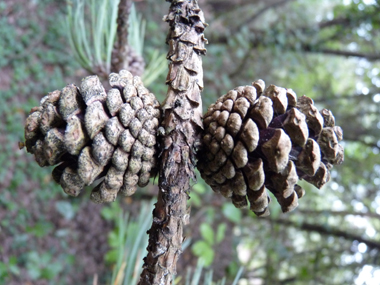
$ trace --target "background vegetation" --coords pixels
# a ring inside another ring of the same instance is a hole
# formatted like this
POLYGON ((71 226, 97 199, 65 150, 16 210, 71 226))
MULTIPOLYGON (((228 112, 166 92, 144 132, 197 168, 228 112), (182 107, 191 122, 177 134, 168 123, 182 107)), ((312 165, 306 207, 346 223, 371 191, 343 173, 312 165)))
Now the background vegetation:
MULTIPOLYGON (((299 95, 305 94, 313 98, 319 107, 333 110, 337 123, 344 129, 345 163, 333 170, 331 182, 320 191, 305 184, 306 196, 300 200, 300 206, 291 213, 281 214, 279 206, 272 202, 270 218, 257 219, 247 210, 241 211, 234 208, 230 202, 215 194, 200 180, 191 194, 191 220, 185 234, 189 237, 188 248, 181 256, 178 271, 184 283, 188 266, 196 267, 198 257, 212 270, 215 281, 225 277, 230 285, 241 264, 245 266, 240 284, 376 284, 380 278, 380 20, 380 2, 373 0, 200 0, 210 26, 204 33, 209 40, 208 53, 204 60, 205 77, 204 104, 205 108, 218 97, 236 86, 249 84, 260 77, 270 84, 291 88, 299 95)), ((88 72, 82 69, 71 54, 64 26, 66 7, 64 1, 42 0, 0 1, 0 165, 0 284, 19 284, 29 282, 33 284, 92 284, 95 277, 100 284, 110 282, 112 271, 123 263, 117 254, 117 246, 123 245, 132 231, 126 231, 121 241, 116 240, 121 230, 119 222, 124 220, 122 212, 127 213, 131 219, 138 216, 144 201, 151 205, 156 191, 152 185, 112 205, 95 205, 89 202, 88 192, 75 199, 67 197, 51 179, 50 169, 40 169, 31 156, 18 149, 17 143, 23 140, 23 123, 29 111, 47 92, 62 88, 69 83, 78 83, 88 72)), ((146 21, 146 32, 143 54, 148 57, 155 51, 166 53, 165 41, 167 26, 161 20, 168 7, 163 0, 135 1, 136 7, 146 21)), ((165 73, 148 87, 162 100, 165 94, 165 73)), ((143 227, 137 222, 137 228, 143 227)))

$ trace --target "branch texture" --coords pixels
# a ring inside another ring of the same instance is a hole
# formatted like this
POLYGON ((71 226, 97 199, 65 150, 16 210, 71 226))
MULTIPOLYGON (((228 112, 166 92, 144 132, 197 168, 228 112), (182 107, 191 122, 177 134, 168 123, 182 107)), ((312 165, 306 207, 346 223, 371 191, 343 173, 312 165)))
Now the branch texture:
POLYGON ((189 181, 196 178, 194 173, 195 161, 195 152, 200 140, 200 132, 203 128, 202 119, 202 105, 200 93, 203 88, 203 72, 201 55, 205 54, 206 50, 204 46, 207 41, 204 37, 203 32, 206 25, 203 14, 198 5, 197 0, 186 1, 180 0, 171 0, 169 14, 163 18, 170 26, 167 41, 169 48, 167 57, 169 61, 169 70, 166 82, 168 86, 167 96, 163 106, 164 117, 160 128, 161 140, 161 148, 158 201, 153 212, 153 222, 149 234, 148 254, 144 261, 144 269, 141 276, 140 284, 171 284, 173 274, 176 274, 176 264, 181 251, 183 236, 183 226, 188 217, 186 209, 186 203, 190 186, 189 181))
POLYGON ((132 4, 132 0, 121 0, 118 7, 117 30, 117 39, 115 43, 114 50, 112 56, 112 72, 118 72, 123 69, 128 69, 128 27, 129 29, 128 20, 132 4))

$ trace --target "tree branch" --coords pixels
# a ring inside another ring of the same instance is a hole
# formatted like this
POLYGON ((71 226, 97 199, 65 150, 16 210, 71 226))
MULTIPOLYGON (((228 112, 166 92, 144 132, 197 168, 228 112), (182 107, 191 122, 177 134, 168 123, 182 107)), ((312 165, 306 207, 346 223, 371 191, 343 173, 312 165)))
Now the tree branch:
POLYGON ((244 70, 245 65, 248 63, 248 60, 251 55, 251 48, 247 49, 245 53, 243 58, 241 60, 239 64, 235 69, 235 70, 230 73, 229 76, 229 77, 234 78, 239 76, 244 70))
POLYGON ((299 212, 304 214, 321 215, 329 215, 344 216, 351 215, 356 216, 367 217, 371 218, 378 219, 380 220, 380 215, 375 213, 367 213, 358 212, 342 211, 337 211, 325 210, 319 211, 313 210, 299 209, 299 212))
POLYGON ((375 54, 356 52, 344 50, 338 50, 328 49, 322 48, 313 50, 313 49, 307 46, 304 46, 307 48, 303 49, 308 52, 322 53, 325 54, 340 56, 349 57, 355 57, 364 58, 368 60, 369 61, 375 61, 380 60, 380 54, 375 54))
POLYGON ((237 27, 230 32, 233 34, 239 31, 243 26, 246 26, 258 19, 261 16, 267 11, 272 8, 286 4, 291 1, 295 1, 293 0, 281 0, 281 1, 270 3, 262 8, 256 13, 252 16, 245 20, 237 27))
POLYGON ((233 1, 229 0, 209 0, 208 2, 207 0, 207 5, 211 7, 213 11, 218 12, 224 13, 227 11, 232 11, 230 10, 237 7, 241 7, 246 5, 250 5, 254 3, 255 2, 263 2, 259 0, 237 0, 233 1))
MULTIPOLYGON (((296 47, 288 44, 283 46, 284 50, 299 52, 300 50, 307 53, 320 53, 328 55, 351 57, 365 58, 369 61, 375 61, 380 60, 380 53, 368 53, 358 52, 343 50, 337 50, 318 47, 318 44, 311 45, 309 44, 301 43, 300 47, 296 47)), ((256 48, 260 46, 273 46, 277 44, 276 40, 273 36, 270 41, 265 40, 266 37, 265 32, 261 31, 254 31, 255 37, 251 39, 247 39, 251 44, 252 48, 256 48)), ((215 44, 227 44, 229 36, 225 35, 216 35, 218 36, 212 35, 211 41, 215 44)))
POLYGON ((338 25, 342 26, 346 26, 350 24, 352 22, 351 19, 347 18, 335 18, 335 19, 327 21, 320 22, 318 25, 318 28, 321 29, 329 27, 338 25))
POLYGON ((112 63, 111 72, 118 72, 123 69, 128 70, 128 30, 129 26, 128 21, 131 8, 132 4, 132 0, 121 0, 118 7, 117 30, 117 39, 115 43, 111 61, 112 63))
POLYGON ((351 100, 355 100, 360 101, 367 100, 371 102, 373 102, 372 99, 372 95, 373 97, 374 93, 370 93, 366 95, 362 94, 344 95, 335 95, 332 97, 323 97, 315 98, 313 99, 315 103, 326 103, 334 101, 345 100, 343 101, 351 100))
POLYGON ((288 220, 282 219, 277 219, 275 220, 271 220, 271 222, 282 225, 287 226, 298 228, 305 231, 312 231, 320 233, 320 234, 325 235, 340 237, 350 241, 356 241, 365 243, 369 248, 373 249, 380 250, 380 242, 375 241, 364 238, 361 236, 353 234, 343 231, 331 228, 329 228, 319 225, 307 223, 306 222, 300 223, 296 223, 288 220))
POLYGON ((198 5, 198 0, 179 1, 175 0, 169 0, 171 4, 168 15, 163 18, 170 26, 167 42, 170 47, 167 57, 170 62, 167 79, 168 89, 167 96, 162 108, 164 116, 159 132, 161 136, 160 145, 161 150, 159 180, 159 188, 158 201, 153 212, 153 222, 149 234, 148 254, 144 261, 144 267, 139 284, 158 284, 162 285, 171 284, 172 277, 176 272, 176 264, 182 248, 183 236, 183 227, 189 216, 186 209, 186 204, 190 187, 189 180, 196 178, 194 171, 195 165, 195 152, 200 142, 200 132, 203 127, 202 116, 201 90, 203 89, 203 73, 201 56, 206 52, 204 46, 207 41, 204 37, 203 32, 205 25, 202 12, 198 5))
MULTIPOLYGON (((374 148, 376 148, 380 150, 380 146, 378 144, 374 143, 370 143, 366 142, 362 139, 359 139, 361 138, 357 136, 353 137, 347 137, 347 134, 344 138, 345 142, 346 141, 356 142, 361 144, 367 147, 374 148)), ((364 134, 366 133, 362 134, 362 135, 366 135, 364 134)))

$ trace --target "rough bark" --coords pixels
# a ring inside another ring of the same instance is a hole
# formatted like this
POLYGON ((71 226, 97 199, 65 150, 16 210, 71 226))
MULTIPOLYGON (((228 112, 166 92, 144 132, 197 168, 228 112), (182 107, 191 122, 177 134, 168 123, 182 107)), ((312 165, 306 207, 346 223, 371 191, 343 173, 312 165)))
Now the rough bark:
POLYGON ((181 247, 183 239, 183 227, 189 217, 186 208, 186 203, 190 186, 190 178, 195 179, 194 169, 195 165, 195 153, 200 140, 200 132, 203 128, 202 119, 202 105, 200 93, 203 88, 203 75, 201 55, 205 54, 206 50, 204 46, 207 41, 204 37, 203 32, 205 25, 203 14, 198 5, 198 0, 185 1, 181 0, 170 0, 171 4, 168 15, 163 18, 170 26, 167 40, 169 51, 167 57, 169 61, 169 71, 166 82, 168 86, 167 96, 163 106, 163 119, 159 132, 161 133, 160 144, 161 149, 159 179, 159 188, 158 201, 153 212, 153 222, 149 234, 148 254, 144 261, 144 267, 139 284, 171 284, 173 274, 176 274, 176 264, 181 251, 181 247))

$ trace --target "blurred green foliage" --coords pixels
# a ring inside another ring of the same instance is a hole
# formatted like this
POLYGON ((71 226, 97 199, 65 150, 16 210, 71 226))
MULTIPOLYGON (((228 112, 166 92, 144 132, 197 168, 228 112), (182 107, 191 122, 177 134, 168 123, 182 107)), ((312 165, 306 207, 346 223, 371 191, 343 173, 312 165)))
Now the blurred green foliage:
MULTIPOLYGON (((81 0, 67 1, 67 15, 64 24, 64 30, 70 46, 71 53, 77 62, 90 73, 97 74, 105 80, 112 69, 112 55, 114 48, 114 43, 117 37, 117 29, 118 7, 120 0, 103 1, 97 0, 85 1, 81 0)), ((139 56, 143 56, 144 52, 144 45, 146 22, 137 12, 132 2, 130 13, 128 20, 128 44, 139 56)), ((155 80, 159 76, 166 70, 166 55, 151 47, 148 51, 144 61, 148 63, 142 77, 145 86, 149 87, 155 80)))
MULTIPOLYGON (((202 279, 202 275, 204 267, 203 261, 199 259, 196 268, 192 269, 193 268, 188 268, 184 283, 180 283, 183 279, 182 277, 178 277, 174 280, 174 284, 195 285, 201 284, 208 285, 225 285, 226 283, 226 279, 225 277, 222 279, 218 281, 213 281, 213 271, 211 270, 208 271, 203 274, 203 282, 201 281, 202 279)), ((237 285, 243 271, 243 268, 241 267, 235 276, 234 281, 230 284, 234 285, 237 285)))
MULTIPOLYGON (((112 277, 110 284, 118 285, 121 284, 127 285, 132 284, 137 284, 142 270, 142 259, 146 254, 146 249, 148 242, 144 237, 152 222, 152 218, 148 218, 153 209, 153 203, 142 203, 140 208, 138 217, 134 220, 130 220, 128 213, 123 214, 118 207, 110 207, 109 210, 115 211, 119 212, 119 217, 117 221, 117 227, 109 233, 108 239, 111 249, 105 256, 105 261, 113 265, 114 265, 112 277)), ((114 219, 116 215, 110 215, 112 212, 106 211, 106 215, 103 209, 102 216, 107 215, 108 219, 112 216, 114 219)))
POLYGON ((202 223, 200 226, 200 231, 202 239, 195 242, 192 246, 192 251, 195 256, 199 257, 200 261, 207 267, 211 265, 214 260, 215 252, 219 243, 224 239, 225 232, 227 227, 225 223, 222 223, 217 226, 216 232, 215 233, 210 224, 206 223, 202 223))
MULTIPOLYGON (((267 82, 294 89, 298 95, 305 94, 313 98, 318 106, 331 109, 344 131, 345 163, 332 171, 332 181, 321 190, 303 184, 307 194, 301 199, 299 208, 284 216, 276 203, 270 203, 271 218, 259 219, 249 212, 235 209, 230 202, 213 193, 201 179, 194 185, 189 204, 192 210, 187 236, 192 237, 189 247, 214 259, 211 268, 216 279, 227 274, 234 277, 242 262, 246 268, 238 284, 249 284, 256 281, 268 284, 375 284, 379 269, 379 247, 369 246, 370 242, 380 243, 380 197, 379 192, 380 178, 380 122, 380 71, 379 1, 305 1, 218 1, 210 0, 203 3, 209 27, 204 32, 209 41, 207 56, 203 58, 205 75, 204 108, 235 86, 248 84, 258 78, 262 78, 267 82), (232 247, 235 254, 225 256, 232 247)), ((82 198, 69 199, 52 180, 50 175, 51 169, 39 168, 32 157, 19 150, 17 143, 23 140, 23 123, 29 111, 47 92, 64 87, 68 83, 78 83, 86 74, 70 54, 63 23, 67 10, 64 2, 49 0, 29 1, 0 1, 0 164, 0 280, 5 283, 42 282, 53 284, 73 283, 72 275, 89 285, 94 277, 89 272, 78 275, 86 270, 70 248, 80 243, 79 234, 74 228, 83 207, 82 198)), ((162 63, 167 48, 164 44, 168 26, 160 21, 169 8, 163 1, 147 0, 137 3, 136 7, 146 21, 144 56, 150 58, 161 57, 162 63)), ((125 252, 126 228, 125 216, 121 215, 121 204, 115 203, 99 212, 86 213, 90 222, 97 215, 101 215, 102 220, 118 226, 109 234, 106 258, 109 263, 122 265, 119 254, 125 252)), ((161 73, 150 89, 162 102, 166 93, 165 74, 161 73)), ((105 269, 99 277, 100 283, 109 280, 105 269)), ((197 282, 198 275, 191 271, 187 280, 197 282)))
MULTIPOLYGON (((105 260, 113 266, 113 273, 111 279, 107 284, 120 285, 118 284, 133 285, 137 284, 142 270, 142 259, 146 254, 147 240, 143 238, 146 232, 149 228, 152 222, 150 215, 153 209, 153 201, 146 203, 144 202, 140 204, 138 216, 134 218, 130 217, 129 214, 124 212, 116 202, 102 209, 101 214, 105 219, 114 221, 117 225, 108 235, 108 241, 110 245, 110 250, 105 256, 105 260)), ((203 269, 206 265, 207 257, 199 255, 198 263, 195 269, 189 267, 185 279, 181 273, 174 281, 174 284, 179 284, 198 285, 201 278, 203 269), (181 282, 183 279, 185 283, 181 282)), ((216 245, 223 240, 226 228, 226 224, 220 224, 215 235, 209 224, 203 222, 200 227, 202 236, 208 246, 216 245)), ((204 275, 204 280, 203 284, 210 285, 225 284, 226 278, 220 281, 213 281, 213 272, 209 270, 204 275)), ((235 275, 233 284, 237 284, 243 270, 241 267, 235 275)), ((187 242, 183 243, 183 250, 185 250, 187 242)))
MULTIPOLYGON (((47 218, 51 211, 58 215, 62 214, 68 220, 73 217, 76 205, 68 202, 57 185, 52 182, 49 169, 41 169, 33 162, 33 158, 25 155, 24 151, 18 150, 18 142, 23 140, 23 126, 26 115, 46 93, 66 85, 66 81, 79 66, 68 54, 61 25, 62 13, 61 7, 53 1, 0 2, 0 122, 0 162, 2 166, 0 170, 0 208, 1 212, 0 233, 0 284, 7 284, 12 282, 50 280, 50 282, 66 275, 74 261, 71 253, 44 247, 39 241, 64 234, 56 228, 51 218, 47 218), (54 205, 56 200, 56 208, 50 209, 50 205, 54 205)), ((63 247, 69 248, 68 240, 61 240, 63 247)))
POLYGON ((90 72, 97 70, 107 73, 111 73, 111 60, 113 47, 116 37, 118 0, 104 1, 93 0, 89 1, 78 0, 71 2, 67 2, 67 16, 64 30, 68 33, 67 37, 69 41, 72 52, 76 60, 84 68, 90 72))

